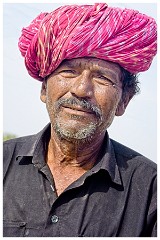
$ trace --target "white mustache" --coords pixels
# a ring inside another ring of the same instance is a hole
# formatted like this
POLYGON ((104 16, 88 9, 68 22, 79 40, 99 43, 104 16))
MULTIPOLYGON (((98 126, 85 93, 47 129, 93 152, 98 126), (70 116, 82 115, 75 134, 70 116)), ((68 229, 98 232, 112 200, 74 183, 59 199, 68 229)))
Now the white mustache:
POLYGON ((83 99, 81 100, 73 98, 63 99, 62 98, 57 101, 56 101, 55 105, 56 109, 58 109, 62 106, 71 107, 71 108, 75 106, 79 107, 79 106, 83 108, 88 110, 97 116, 97 117, 102 118, 102 113, 100 109, 98 107, 83 99))

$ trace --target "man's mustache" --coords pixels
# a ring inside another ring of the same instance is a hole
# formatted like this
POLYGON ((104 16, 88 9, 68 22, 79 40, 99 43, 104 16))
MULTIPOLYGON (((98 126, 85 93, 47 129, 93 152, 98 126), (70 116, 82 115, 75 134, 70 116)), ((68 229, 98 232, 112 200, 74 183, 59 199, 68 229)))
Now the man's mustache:
POLYGON ((71 107, 78 106, 79 106, 83 108, 88 110, 94 114, 99 118, 102 118, 102 113, 100 109, 100 108, 95 105, 84 99, 70 98, 66 99, 60 98, 60 99, 56 101, 55 106, 57 111, 61 106, 71 107))

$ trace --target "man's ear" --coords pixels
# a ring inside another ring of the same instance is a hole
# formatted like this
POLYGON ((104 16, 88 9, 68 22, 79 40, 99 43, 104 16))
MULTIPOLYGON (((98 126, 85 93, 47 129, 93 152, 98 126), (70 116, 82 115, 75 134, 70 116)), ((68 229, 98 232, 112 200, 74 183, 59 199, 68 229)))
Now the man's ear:
POLYGON ((45 79, 42 83, 41 90, 40 98, 42 102, 46 103, 46 93, 47 83, 45 79))
POLYGON ((130 101, 132 97, 129 95, 125 95, 124 97, 123 95, 117 107, 115 115, 118 116, 122 116, 124 113, 126 109, 128 104, 130 101))

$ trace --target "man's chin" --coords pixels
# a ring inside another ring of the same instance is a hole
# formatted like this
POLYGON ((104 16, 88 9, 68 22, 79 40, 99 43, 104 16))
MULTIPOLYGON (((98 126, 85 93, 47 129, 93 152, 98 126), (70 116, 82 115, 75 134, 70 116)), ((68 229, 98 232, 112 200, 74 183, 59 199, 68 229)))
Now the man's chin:
POLYGON ((75 127, 76 126, 61 126, 61 124, 57 123, 54 125, 54 129, 59 138, 62 139, 72 142, 82 143, 85 142, 91 142, 96 132, 97 128, 97 126, 96 125, 91 123, 86 126, 83 126, 83 127, 79 125, 75 127))

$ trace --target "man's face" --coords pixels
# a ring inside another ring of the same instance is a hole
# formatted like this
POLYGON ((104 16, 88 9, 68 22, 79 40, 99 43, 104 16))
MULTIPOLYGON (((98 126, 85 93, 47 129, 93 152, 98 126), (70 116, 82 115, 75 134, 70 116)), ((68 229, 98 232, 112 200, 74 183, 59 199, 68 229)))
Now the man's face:
POLYGON ((89 141, 96 137, 101 136, 111 124, 115 115, 122 115, 123 113, 122 93, 121 72, 120 68, 117 64, 90 57, 91 58, 80 58, 63 61, 59 67, 48 77, 47 82, 42 84, 41 100, 46 103, 47 108, 53 128, 59 137, 72 141, 89 141))

